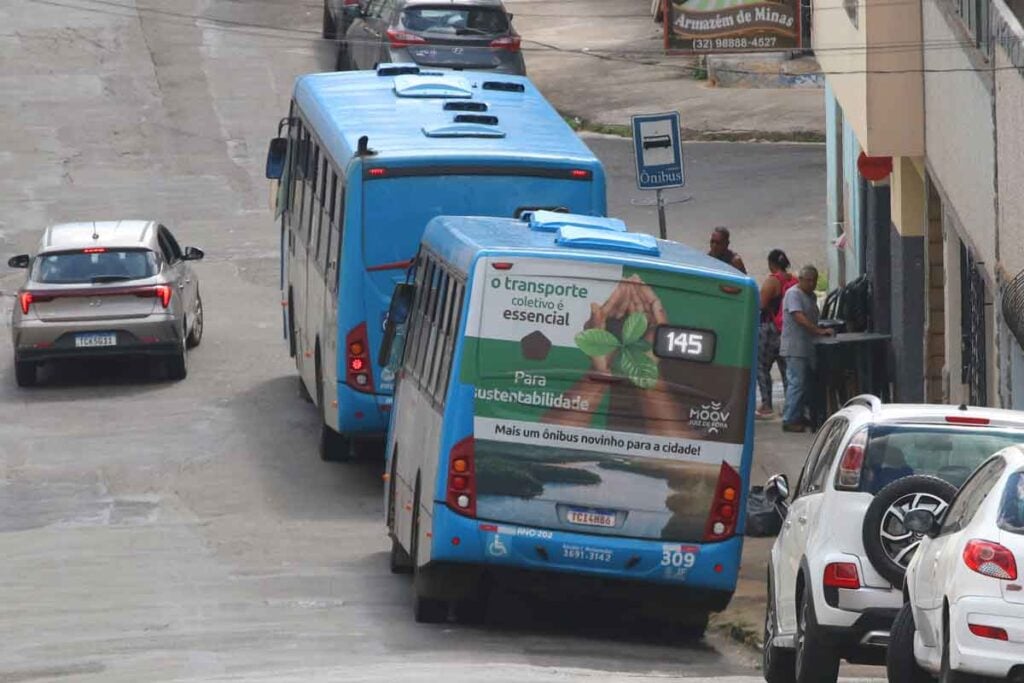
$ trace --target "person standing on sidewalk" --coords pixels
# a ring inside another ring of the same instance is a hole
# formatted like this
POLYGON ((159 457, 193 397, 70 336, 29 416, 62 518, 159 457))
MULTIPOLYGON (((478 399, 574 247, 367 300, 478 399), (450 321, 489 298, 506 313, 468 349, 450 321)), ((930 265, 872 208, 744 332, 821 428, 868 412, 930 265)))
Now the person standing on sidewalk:
POLYGON ((730 242, 730 232, 726 227, 720 226, 713 229, 710 238, 710 247, 708 255, 732 266, 746 275, 745 265, 741 257, 729 248, 730 242))
POLYGON ((791 263, 782 249, 773 249, 768 256, 769 274, 760 288, 761 312, 759 331, 758 364, 757 381, 761 396, 761 403, 755 414, 758 419, 771 419, 774 415, 772 389, 773 383, 771 373, 773 365, 778 364, 784 385, 788 385, 785 360, 780 354, 780 345, 783 321, 782 306, 783 297, 788 290, 797 284, 797 278, 787 271, 791 263))
POLYGON ((814 292, 818 277, 818 271, 814 266, 808 265, 801 268, 797 285, 789 288, 783 297, 782 304, 783 322, 780 347, 780 353, 786 364, 787 387, 782 429, 788 432, 802 432, 806 430, 805 412, 807 397, 813 380, 814 368, 814 349, 813 340, 815 336, 831 336, 832 330, 818 328, 819 312, 814 292))

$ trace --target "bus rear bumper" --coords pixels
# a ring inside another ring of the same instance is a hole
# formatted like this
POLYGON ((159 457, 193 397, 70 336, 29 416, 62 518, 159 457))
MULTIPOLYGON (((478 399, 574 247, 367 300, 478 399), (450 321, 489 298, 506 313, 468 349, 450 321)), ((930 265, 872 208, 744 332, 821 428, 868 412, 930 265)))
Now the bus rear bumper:
POLYGON ((372 394, 355 391, 345 383, 338 382, 338 431, 349 436, 368 436, 383 435, 387 431, 393 397, 389 395, 372 394))
POLYGON ((421 569, 417 588, 425 595, 446 599, 457 599, 473 593, 483 578, 491 578, 536 592, 565 596, 601 594, 610 598, 670 606, 686 605, 713 611, 724 609, 734 591, 742 547, 742 537, 738 536, 723 542, 707 544, 668 542, 539 529, 467 518, 453 512, 442 503, 435 503, 431 562, 421 569))

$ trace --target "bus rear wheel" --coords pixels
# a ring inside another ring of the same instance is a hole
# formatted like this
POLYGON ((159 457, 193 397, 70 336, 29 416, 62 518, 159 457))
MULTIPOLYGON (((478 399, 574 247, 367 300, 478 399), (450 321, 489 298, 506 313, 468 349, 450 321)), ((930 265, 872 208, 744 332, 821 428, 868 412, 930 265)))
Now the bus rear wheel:
POLYGON ((352 444, 350 439, 333 429, 326 423, 322 374, 319 347, 316 352, 315 369, 317 404, 321 422, 321 428, 318 451, 322 460, 328 462, 340 462, 352 460, 352 444))
POLYGON ((419 546, 420 530, 419 526, 420 494, 420 485, 417 479, 414 499, 412 525, 411 553, 414 577, 414 618, 417 623, 443 623, 447 621, 449 605, 447 601, 425 596, 421 593, 422 585, 420 578, 419 546))

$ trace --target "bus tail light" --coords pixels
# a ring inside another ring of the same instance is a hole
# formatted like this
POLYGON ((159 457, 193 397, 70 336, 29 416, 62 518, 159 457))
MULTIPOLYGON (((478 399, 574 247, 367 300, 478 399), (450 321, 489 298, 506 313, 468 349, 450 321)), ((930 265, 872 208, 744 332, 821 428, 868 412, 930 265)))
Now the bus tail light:
POLYGON ((704 534, 703 540, 707 542, 722 541, 734 535, 739 515, 739 500, 742 483, 739 473, 727 463, 723 462, 721 468, 704 534))
POLYGON ((447 505, 454 511, 465 516, 476 517, 476 489, 474 455, 474 438, 470 436, 456 443, 450 452, 447 482, 447 492, 446 499, 447 505))
POLYGON ((836 487, 842 489, 855 489, 859 487, 867 443, 867 430, 861 430, 855 434, 844 451, 838 470, 836 478, 836 487))
POLYGON ((372 393, 374 389, 373 385, 372 370, 368 349, 367 330, 365 321, 350 330, 346 338, 345 356, 347 384, 356 391, 367 393, 372 393))

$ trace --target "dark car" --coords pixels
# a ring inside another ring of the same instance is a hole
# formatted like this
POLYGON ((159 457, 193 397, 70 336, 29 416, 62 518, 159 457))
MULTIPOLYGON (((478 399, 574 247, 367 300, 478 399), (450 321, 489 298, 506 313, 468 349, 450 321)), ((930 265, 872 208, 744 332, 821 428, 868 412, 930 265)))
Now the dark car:
POLYGON ((339 55, 340 66, 349 69, 372 69, 383 63, 413 63, 423 66, 455 69, 486 70, 525 76, 525 66, 520 47, 520 37, 512 28, 511 17, 499 0, 466 0, 444 3, 433 0, 368 0, 366 4, 347 10, 353 17, 339 55))
MULTIPOLYGON (((360 0, 323 0, 322 38, 330 40, 343 40, 353 18, 358 15, 360 0)), ((341 68, 341 60, 343 53, 343 42, 339 47, 339 57, 338 68, 341 68)))

